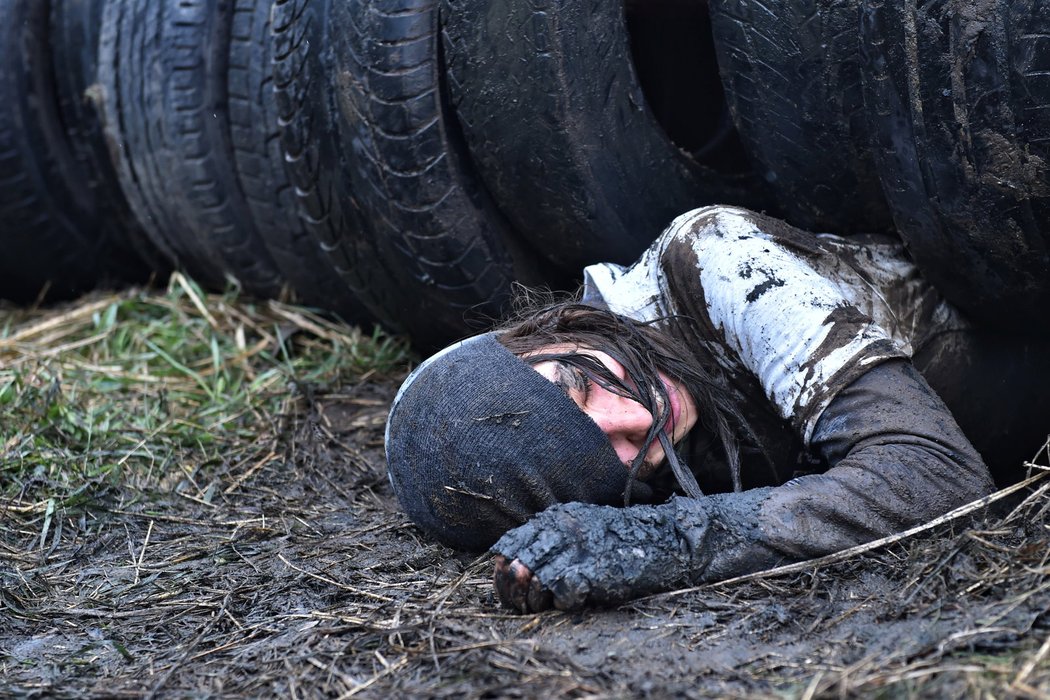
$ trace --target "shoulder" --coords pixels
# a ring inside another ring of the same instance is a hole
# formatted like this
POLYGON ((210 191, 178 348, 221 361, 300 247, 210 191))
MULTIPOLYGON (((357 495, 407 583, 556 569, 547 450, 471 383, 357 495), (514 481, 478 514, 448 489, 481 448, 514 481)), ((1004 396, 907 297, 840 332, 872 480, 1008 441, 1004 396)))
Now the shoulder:
POLYGON ((606 262, 592 265, 584 269, 583 302, 609 309, 638 320, 653 321, 682 311, 672 309, 674 291, 689 297, 700 291, 697 286, 712 280, 740 279, 739 270, 758 274, 755 285, 759 287, 766 279, 760 279, 764 270, 780 280, 787 272, 775 273, 769 267, 790 268, 799 266, 792 249, 808 255, 815 253, 811 235, 801 233, 774 220, 742 208, 727 206, 707 206, 678 215, 630 268, 606 262), (784 229, 783 235, 777 235, 777 228, 784 229))
POLYGON ((714 326, 734 331, 746 319, 750 323, 769 315, 782 318, 786 304, 820 311, 825 315, 843 302, 837 279, 819 264, 823 253, 817 237, 760 214, 736 207, 716 206, 694 210, 676 218, 655 244, 667 295, 680 306, 693 306, 682 301, 699 297, 714 326))
POLYGON ((731 371, 740 366, 756 377, 781 417, 792 420, 807 440, 817 417, 837 391, 876 363, 904 354, 858 302, 867 295, 842 276, 833 256, 817 237, 769 217, 733 207, 710 207, 696 210, 677 218, 659 240, 660 263, 666 296, 674 316, 694 330, 695 337, 725 349, 715 353, 731 371))
POLYGON ((794 266, 819 257, 823 251, 815 235, 794 228, 776 219, 742 208, 718 205, 695 209, 676 218, 660 237, 654 245, 665 268, 671 267, 670 263, 682 258, 693 258, 702 265, 702 269, 726 273, 745 273, 757 263, 761 268, 778 261, 794 266))

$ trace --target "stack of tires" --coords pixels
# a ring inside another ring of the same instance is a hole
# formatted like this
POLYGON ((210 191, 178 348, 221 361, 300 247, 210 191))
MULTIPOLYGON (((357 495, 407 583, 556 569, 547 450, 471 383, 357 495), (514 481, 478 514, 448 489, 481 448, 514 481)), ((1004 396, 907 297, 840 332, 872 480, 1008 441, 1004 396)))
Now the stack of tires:
POLYGON ((601 260, 629 263, 675 215, 703 204, 728 203, 771 211, 802 227, 846 233, 898 229, 919 263, 955 302, 986 322, 1013 329, 1031 324, 1050 291, 1044 214, 1050 57, 1043 0, 975 8, 941 0, 907 7, 881 0, 817 0, 759 4, 745 0, 78 0, 0 0, 0 190, 0 297, 21 301, 67 297, 102 282, 143 281, 178 267, 212 289, 234 283, 259 298, 286 293, 355 322, 375 320, 426 347, 441 345, 501 315, 514 285, 568 285, 584 264, 601 260))
POLYGON ((1050 305, 1050 66, 1050 3, 1045 0, 974 4, 949 0, 808 0, 770 4, 743 0, 710 0, 712 24, 721 70, 739 131, 754 162, 770 185, 783 216, 798 226, 844 233, 878 230, 892 224, 920 268, 941 292, 980 324, 1011 333, 1050 335, 1044 312, 1050 305))

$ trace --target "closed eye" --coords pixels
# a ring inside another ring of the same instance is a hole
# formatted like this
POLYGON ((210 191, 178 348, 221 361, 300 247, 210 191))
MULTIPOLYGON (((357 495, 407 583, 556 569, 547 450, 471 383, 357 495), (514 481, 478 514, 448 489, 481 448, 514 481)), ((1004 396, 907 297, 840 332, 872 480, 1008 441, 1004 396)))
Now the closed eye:
POLYGON ((589 397, 592 381, 590 377, 574 365, 558 361, 555 384, 561 388, 572 398, 574 392, 579 393, 581 400, 577 402, 582 406, 586 404, 589 397))
POLYGON ((571 370, 574 380, 575 386, 582 394, 582 401, 585 406, 588 401, 593 381, 589 375, 585 373, 577 367, 571 365, 571 370))

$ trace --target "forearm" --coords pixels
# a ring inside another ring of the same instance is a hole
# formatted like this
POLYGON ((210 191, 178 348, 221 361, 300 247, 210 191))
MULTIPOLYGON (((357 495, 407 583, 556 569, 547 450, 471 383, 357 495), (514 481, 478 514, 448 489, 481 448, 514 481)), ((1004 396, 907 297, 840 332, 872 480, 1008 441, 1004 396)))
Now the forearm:
POLYGON ((522 562, 553 594, 555 606, 566 610, 589 604, 613 603, 651 593, 733 575, 741 571, 765 568, 779 562, 783 555, 765 545, 758 529, 758 506, 770 489, 720 495, 698 500, 677 497, 662 505, 621 508, 574 503, 556 505, 537 515, 528 523, 505 534, 491 551, 522 562))
POLYGON ((891 362, 874 368, 842 392, 827 408, 816 429, 814 445, 834 467, 822 474, 803 477, 783 486, 710 496, 699 500, 677 498, 664 505, 617 508, 571 504, 557 505, 504 536, 493 551, 522 562, 552 591, 557 607, 572 608, 588 603, 611 603, 678 586, 718 580, 832 552, 921 523, 986 493, 993 487, 986 469, 939 399, 907 363, 891 362))

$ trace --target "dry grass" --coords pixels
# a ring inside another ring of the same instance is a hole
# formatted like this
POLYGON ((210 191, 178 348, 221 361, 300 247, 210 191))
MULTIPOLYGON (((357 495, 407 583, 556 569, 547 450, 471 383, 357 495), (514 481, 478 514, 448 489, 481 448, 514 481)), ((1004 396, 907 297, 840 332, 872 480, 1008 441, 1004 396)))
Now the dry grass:
POLYGON ((496 606, 489 583, 490 565, 426 541, 402 518, 386 483, 381 448, 385 412, 407 358, 403 346, 381 336, 365 336, 290 305, 246 305, 229 296, 207 296, 177 277, 167 293, 96 296, 60 310, 3 315, 0 326, 0 695, 54 697, 670 697, 1050 697, 1050 462, 1045 447, 1033 461, 1031 483, 984 507, 868 549, 740 581, 656 596, 612 610, 516 617, 496 606))
POLYGON ((12 312, 0 318, 0 462, 0 493, 11 498, 8 511, 42 512, 72 505, 107 485, 159 483, 216 464, 238 472, 258 463, 257 436, 272 431, 272 423, 304 395, 332 384, 347 383, 402 368, 407 361, 406 344, 378 334, 369 337, 298 308, 270 301, 256 306, 237 302, 233 295, 208 295, 177 273, 165 295, 131 293, 94 296, 74 305, 42 313, 12 312))

